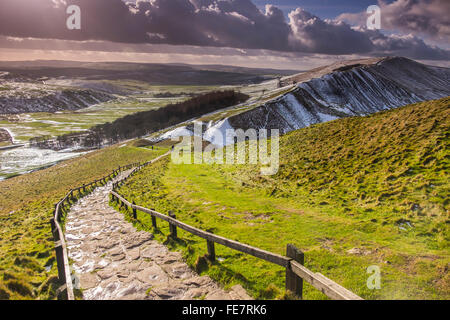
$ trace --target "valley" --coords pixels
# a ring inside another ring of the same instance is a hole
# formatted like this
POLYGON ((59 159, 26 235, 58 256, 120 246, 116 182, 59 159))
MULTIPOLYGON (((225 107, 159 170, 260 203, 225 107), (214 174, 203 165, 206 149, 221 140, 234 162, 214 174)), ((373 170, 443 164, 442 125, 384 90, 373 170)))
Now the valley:
MULTIPOLYGON (((12 139, 7 141, 15 148, 0 151, 0 180, 39 169, 82 154, 84 150, 75 150, 71 147, 61 151, 43 150, 29 146, 30 139, 37 138, 51 139, 69 133, 86 131, 95 126, 104 124, 143 111, 156 110, 169 104, 185 101, 190 97, 215 90, 225 90, 231 88, 237 88, 235 84, 243 82, 256 83, 277 76, 296 73, 292 71, 253 69, 223 66, 154 65, 150 64, 59 62, 49 61, 36 61, 34 62, 22 62, 0 63, 0 106, 0 128, 8 132, 12 139), (211 84, 204 84, 205 76, 211 84)), ((263 84, 247 85, 237 87, 244 89, 257 99, 267 86, 263 84)), ((8 142, 0 141, 5 147, 8 142)))

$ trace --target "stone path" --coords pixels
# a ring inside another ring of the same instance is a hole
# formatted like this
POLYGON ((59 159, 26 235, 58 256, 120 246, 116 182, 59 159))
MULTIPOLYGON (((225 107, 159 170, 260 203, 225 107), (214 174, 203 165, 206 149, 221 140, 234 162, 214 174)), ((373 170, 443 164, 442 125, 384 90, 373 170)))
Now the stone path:
MULTIPOLYGON (((98 188, 91 194, 82 199, 71 208, 66 220, 66 236, 69 257, 74 261, 72 266, 79 281, 79 286, 83 291, 83 298, 87 300, 141 299, 191 299, 228 300, 251 299, 241 286, 236 286, 227 292, 222 289, 207 276, 200 276, 190 269, 178 252, 170 252, 165 246, 154 240, 152 234, 142 231, 138 232, 130 223, 125 221, 123 215, 109 206, 109 193, 112 187, 112 181, 106 185, 98 188)), ((120 174, 116 179, 121 179, 132 170, 120 174)))

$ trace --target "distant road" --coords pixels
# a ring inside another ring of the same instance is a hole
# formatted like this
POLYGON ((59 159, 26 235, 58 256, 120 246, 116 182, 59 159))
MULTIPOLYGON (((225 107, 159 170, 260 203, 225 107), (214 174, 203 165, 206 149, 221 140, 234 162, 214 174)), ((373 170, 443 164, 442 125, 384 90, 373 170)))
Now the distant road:
POLYGON ((18 148, 23 147, 26 145, 24 144, 12 144, 14 145, 3 146, 5 147, 0 147, 0 151, 8 150, 18 148))

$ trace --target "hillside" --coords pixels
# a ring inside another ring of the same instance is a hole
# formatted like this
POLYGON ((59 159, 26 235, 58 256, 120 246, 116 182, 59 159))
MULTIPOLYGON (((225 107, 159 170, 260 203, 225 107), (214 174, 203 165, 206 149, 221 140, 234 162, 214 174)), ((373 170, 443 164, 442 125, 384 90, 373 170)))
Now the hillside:
POLYGON ((54 85, 47 85, 40 82, 31 81, 27 82, 15 81, 8 81, 0 79, 0 114, 12 114, 38 112, 53 112, 67 110, 76 110, 89 107, 89 106, 114 99, 114 96, 104 93, 88 89, 83 89, 67 87, 62 87, 54 85))
POLYGON ((57 268, 55 260, 54 243, 49 222, 56 203, 71 189, 104 176, 119 166, 123 166, 137 161, 144 162, 164 153, 165 149, 160 148, 154 151, 123 145, 122 147, 116 146, 93 152, 75 159, 65 161, 53 167, 6 180, 0 182, 0 299, 53 299, 57 296, 55 291, 58 287, 57 274, 57 268))
MULTIPOLYGON (((190 165, 175 165, 168 159, 143 170, 131 179, 120 191, 123 195, 139 204, 163 212, 173 210, 179 220, 214 233, 277 253, 283 254, 287 243, 293 243, 305 252, 305 265, 312 270, 320 272, 366 299, 448 299, 450 295, 449 262, 449 169, 450 97, 439 100, 416 104, 364 117, 353 117, 315 125, 291 133, 281 138, 280 172, 272 177, 260 176, 258 166, 190 165), (380 290, 369 290, 366 286, 367 275, 366 268, 371 265, 380 266, 382 274, 382 286, 380 290)), ((256 298, 283 298, 284 274, 282 269, 220 246, 215 249, 220 262, 205 267, 198 258, 205 254, 205 243, 197 238, 181 232, 182 242, 170 244, 173 248, 183 251, 188 262, 197 269, 228 286, 240 283, 256 298)), ((151 222, 148 216, 141 213, 137 227, 151 231, 151 222)), ((324 299, 321 294, 307 286, 305 292, 306 299, 324 299)), ((158 238, 164 242, 169 231, 164 225, 158 238)))
MULTIPOLYGON (((406 58, 395 57, 377 59, 355 60, 336 63, 291 77, 282 80, 283 84, 295 83, 291 87, 287 87, 282 91, 276 92, 262 103, 226 113, 214 119, 209 125, 204 137, 212 137, 216 130, 223 132, 226 128, 245 129, 279 129, 282 134, 286 133, 315 124, 352 116, 362 116, 418 102, 441 98, 450 95, 450 69, 427 66, 406 58)), ((224 139, 223 144, 233 143, 224 139)))
MULTIPOLYGON (((363 118, 355 117, 313 126, 307 129, 293 132, 283 137, 281 141, 282 154, 279 173, 266 181, 255 175, 246 175, 259 187, 262 182, 274 197, 283 197, 301 194, 319 198, 323 201, 322 205, 327 206, 326 200, 339 204, 340 209, 334 209, 337 213, 361 215, 383 209, 385 214, 421 220, 428 218, 445 219, 449 209, 448 194, 449 144, 450 112, 450 98, 417 104, 363 118)), ((438 228, 440 232, 441 247, 446 244, 444 230, 438 228)))

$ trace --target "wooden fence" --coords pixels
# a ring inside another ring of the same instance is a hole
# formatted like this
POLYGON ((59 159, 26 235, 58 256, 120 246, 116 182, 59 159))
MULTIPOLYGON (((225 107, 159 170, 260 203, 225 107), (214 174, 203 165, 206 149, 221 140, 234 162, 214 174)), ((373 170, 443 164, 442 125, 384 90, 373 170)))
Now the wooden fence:
MULTIPOLYGON (((122 185, 137 171, 147 164, 134 169, 130 175, 122 180, 114 183, 111 195, 113 201, 132 210, 133 218, 136 220, 138 211, 151 215, 153 228, 157 228, 157 218, 169 223, 170 235, 173 239, 177 239, 177 227, 206 240, 206 245, 208 253, 207 258, 214 262, 215 258, 215 243, 222 245, 227 247, 253 256, 278 265, 286 269, 286 289, 302 298, 303 285, 303 281, 307 282, 330 298, 337 300, 363 300, 363 299, 340 285, 321 274, 313 272, 304 266, 304 256, 303 252, 291 244, 287 244, 286 256, 280 255, 229 239, 220 236, 194 227, 177 220, 175 215, 171 212, 167 215, 158 212, 138 205, 126 199, 116 191, 122 185)), ((152 161, 157 161, 158 158, 152 161)))
POLYGON ((120 172, 141 165, 138 163, 134 163, 117 169, 112 171, 112 173, 90 183, 69 191, 64 198, 59 201, 55 206, 54 214, 50 221, 52 230, 53 237, 55 242, 56 260, 57 264, 59 281, 63 284, 58 290, 58 295, 65 293, 65 297, 69 300, 74 300, 74 295, 72 279, 69 262, 66 243, 65 240, 62 225, 62 219, 67 213, 66 203, 69 208, 79 198, 84 196, 98 186, 106 184, 110 180, 114 178, 120 172))
POLYGON ((74 300, 73 287, 66 245, 61 224, 62 217, 66 214, 64 202, 70 206, 76 199, 76 191, 79 197, 85 196, 87 188, 96 187, 99 183, 105 184, 116 176, 121 171, 136 167, 128 176, 114 183, 111 195, 113 201, 132 210, 134 219, 137 219, 137 210, 151 215, 153 228, 157 228, 157 218, 169 223, 171 237, 177 239, 177 227, 206 240, 208 254, 207 256, 211 261, 215 261, 215 243, 253 256, 278 265, 286 269, 286 289, 302 298, 303 281, 307 282, 332 299, 339 300, 363 300, 360 297, 321 274, 313 272, 304 266, 304 254, 292 244, 287 244, 286 256, 277 254, 213 234, 189 225, 177 220, 175 215, 170 212, 167 216, 152 209, 139 206, 120 195, 116 190, 122 185, 133 175, 144 167, 168 155, 166 154, 143 164, 135 163, 114 170, 111 174, 75 189, 70 190, 64 198, 56 204, 54 216, 51 220, 52 230, 54 237, 59 280, 64 284, 59 291, 65 291, 68 300, 74 300))

